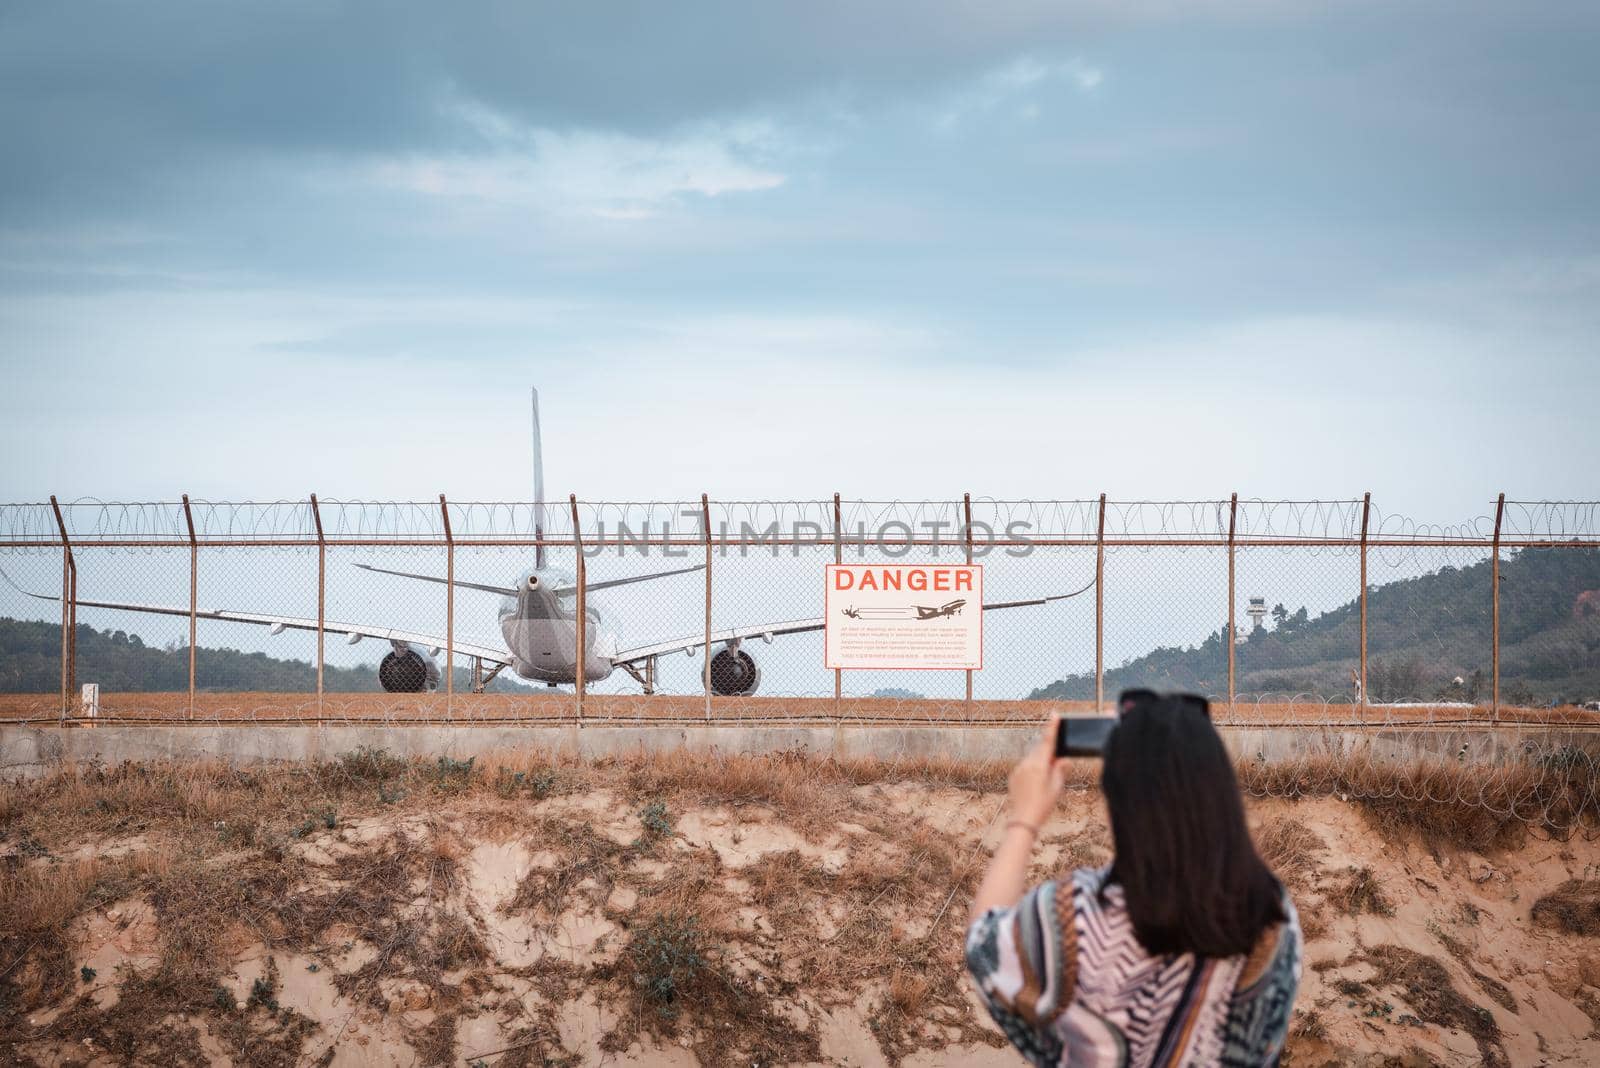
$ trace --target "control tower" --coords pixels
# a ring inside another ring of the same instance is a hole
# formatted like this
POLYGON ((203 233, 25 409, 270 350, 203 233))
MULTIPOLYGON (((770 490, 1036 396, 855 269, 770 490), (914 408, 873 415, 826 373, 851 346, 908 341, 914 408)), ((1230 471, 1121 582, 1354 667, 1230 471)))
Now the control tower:
POLYGON ((1250 597, 1246 614, 1252 619, 1252 629, 1258 629, 1263 625, 1263 621, 1267 614, 1267 609, 1264 597, 1250 597))

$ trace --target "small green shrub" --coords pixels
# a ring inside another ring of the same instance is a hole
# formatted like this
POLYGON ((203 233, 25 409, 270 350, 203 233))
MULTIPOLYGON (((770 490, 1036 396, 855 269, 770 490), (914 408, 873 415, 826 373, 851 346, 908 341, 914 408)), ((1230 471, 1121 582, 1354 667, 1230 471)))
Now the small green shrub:
POLYGON ((643 1001, 665 1019, 676 1018, 685 994, 709 973, 710 965, 706 957, 704 935, 695 916, 673 912, 654 916, 635 933, 628 946, 628 954, 633 966, 633 982, 640 990, 643 1001))
POLYGON ((37 841, 29 831, 24 830, 13 850, 16 856, 27 858, 46 858, 51 856, 50 850, 41 843, 37 841))
POLYGON ((337 766, 348 778, 365 781, 380 781, 401 776, 407 769, 407 762, 391 754, 385 748, 363 746, 339 756, 337 766))
POLYGON ((335 829, 337 825, 337 811, 331 807, 324 807, 313 812, 299 825, 290 832, 291 837, 298 839, 306 836, 319 828, 327 830, 335 829))
POLYGON ((279 1010, 279 1004, 275 996, 276 984, 267 977, 258 977, 253 984, 246 1005, 247 1009, 261 1006, 274 1013, 279 1010))
POLYGON ((664 802, 654 801, 646 805, 639 813, 644 830, 636 844, 644 844, 669 835, 673 832, 673 825, 670 813, 664 802))
POLYGON ((428 778, 437 786, 450 792, 456 792, 463 789, 470 783, 475 766, 475 756, 460 761, 441 754, 428 772, 428 778))
POLYGON ((530 772, 518 771, 513 773, 502 767, 497 774, 495 788, 500 797, 509 798, 525 793, 539 799, 549 797, 556 791, 558 776, 554 769, 546 768, 530 772))

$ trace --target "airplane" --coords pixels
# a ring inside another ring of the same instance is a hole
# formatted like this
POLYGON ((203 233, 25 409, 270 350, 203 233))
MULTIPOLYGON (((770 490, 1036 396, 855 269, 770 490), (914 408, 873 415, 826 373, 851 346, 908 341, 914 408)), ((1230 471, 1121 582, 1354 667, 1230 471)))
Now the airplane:
POLYGON ((840 610, 844 617, 858 620, 863 619, 887 619, 906 618, 911 615, 912 609, 903 606, 889 607, 875 607, 859 608, 850 606, 840 610))
POLYGON ((936 608, 914 605, 917 620, 928 620, 943 617, 952 617, 959 614, 967 602, 963 599, 957 599, 946 603, 936 608))
MULTIPOLYGON (((524 680, 555 686, 577 684, 577 585, 572 574, 547 566, 543 544, 534 547, 533 566, 520 572, 510 586, 454 580, 454 587, 500 596, 497 614, 504 649, 455 639, 453 649, 471 660, 473 693, 480 693, 505 668, 524 680)), ((635 680, 646 695, 656 693, 657 662, 663 656, 680 653, 692 656, 703 647, 711 657, 709 680, 712 691, 722 697, 755 694, 760 682, 759 666, 743 643, 757 637, 769 645, 776 637, 825 630, 823 617, 783 620, 723 629, 625 647, 587 593, 704 570, 701 564, 672 570, 587 582, 583 677, 586 684, 602 681, 620 669, 635 680)), ((350 645, 369 637, 392 644, 379 666, 379 681, 385 692, 435 691, 442 677, 436 660, 448 643, 444 636, 397 628, 324 620, 323 632, 344 635, 350 645)), ((266 626, 273 635, 289 630, 316 631, 320 623, 314 618, 215 609, 195 611, 195 618, 266 626)), ((543 539, 544 487, 538 392, 532 390, 532 426, 535 538, 543 539)), ((189 617, 189 607, 76 599, 76 606, 189 617)), ((984 611, 1043 605, 1077 596, 1094 585, 1070 593, 982 605, 984 611)), ((448 578, 355 564, 364 571, 449 586, 448 578)), ((60 601, 59 597, 22 590, 5 577, 18 592, 39 600, 60 601)), ((965 602, 957 601, 927 612, 949 615, 965 602)))

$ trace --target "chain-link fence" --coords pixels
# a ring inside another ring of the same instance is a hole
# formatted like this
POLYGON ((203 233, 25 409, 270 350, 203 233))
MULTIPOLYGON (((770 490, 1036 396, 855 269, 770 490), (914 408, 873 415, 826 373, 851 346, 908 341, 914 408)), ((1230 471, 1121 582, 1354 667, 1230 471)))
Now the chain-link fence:
POLYGON ((1483 515, 1452 527, 1422 527, 1361 501, 954 501, 604 502, 298 502, 41 503, 0 506, 0 718, 11 721, 694 722, 1034 723, 1048 707, 1086 713, 1133 684, 1205 692, 1222 724, 1410 729, 1497 723, 1549 728, 1600 724, 1600 503, 1490 501, 1483 515), (971 561, 984 565, 984 657, 981 671, 831 670, 824 660, 824 565, 838 563, 918 564, 971 561))

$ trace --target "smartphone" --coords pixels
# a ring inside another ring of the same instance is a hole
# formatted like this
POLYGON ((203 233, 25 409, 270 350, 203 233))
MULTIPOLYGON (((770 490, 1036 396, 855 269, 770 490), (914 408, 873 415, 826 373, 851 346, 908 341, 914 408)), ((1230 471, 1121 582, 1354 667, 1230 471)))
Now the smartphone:
POLYGON ((1100 757, 1107 739, 1118 722, 1115 717, 1063 717, 1059 722, 1055 750, 1056 757, 1100 757))

